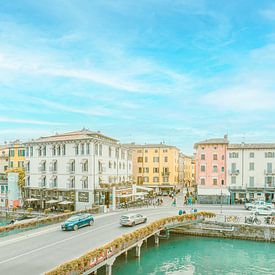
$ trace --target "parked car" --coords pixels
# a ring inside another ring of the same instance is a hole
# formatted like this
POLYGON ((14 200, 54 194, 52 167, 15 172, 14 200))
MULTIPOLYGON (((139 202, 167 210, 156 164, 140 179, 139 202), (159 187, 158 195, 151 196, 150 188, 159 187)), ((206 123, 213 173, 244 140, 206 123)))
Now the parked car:
POLYGON ((272 215, 272 216, 274 215, 275 217, 275 210, 270 208, 271 207, 265 206, 259 205, 261 206, 254 206, 252 209, 252 213, 254 213, 256 215, 272 215))
POLYGON ((125 226, 135 226, 136 224, 145 223, 147 222, 147 217, 141 214, 132 213, 134 214, 129 214, 121 216, 120 219, 120 225, 125 226))
POLYGON ((253 207, 258 206, 266 206, 271 209, 272 207, 273 209, 273 207, 272 203, 268 203, 264 201, 257 201, 253 202, 245 203, 245 209, 250 210, 252 210, 253 207))
POLYGON ((64 231, 68 230, 72 230, 76 231, 77 230, 81 227, 89 225, 89 226, 93 225, 94 221, 93 215, 84 213, 84 214, 73 215, 68 219, 61 225, 61 229, 64 231))

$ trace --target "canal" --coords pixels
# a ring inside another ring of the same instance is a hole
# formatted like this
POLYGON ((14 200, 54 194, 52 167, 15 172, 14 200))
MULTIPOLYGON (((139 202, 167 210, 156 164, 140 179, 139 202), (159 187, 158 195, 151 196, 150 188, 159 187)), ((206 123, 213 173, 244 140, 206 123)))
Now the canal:
POLYGON ((141 258, 137 259, 130 255, 125 261, 125 257, 119 257, 116 261, 113 267, 113 275, 143 274, 149 274, 153 275, 168 274, 174 275, 185 274, 193 274, 197 275, 204 274, 215 274, 219 275, 226 274, 258 274, 275 274, 275 243, 269 243, 226 239, 179 236, 174 236, 167 240, 161 240, 159 248, 151 244, 142 247, 141 258))

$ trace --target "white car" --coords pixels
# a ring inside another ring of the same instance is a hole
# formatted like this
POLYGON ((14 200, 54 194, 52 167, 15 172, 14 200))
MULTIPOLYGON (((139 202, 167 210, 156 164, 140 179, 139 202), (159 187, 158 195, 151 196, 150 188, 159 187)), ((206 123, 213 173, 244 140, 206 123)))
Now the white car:
POLYGON ((265 206, 254 206, 252 209, 252 213, 254 213, 256 215, 272 215, 272 216, 274 215, 275 217, 275 210, 270 208, 271 207, 265 206))
POLYGON ((252 210, 253 207, 264 206, 265 206, 271 209, 272 207, 273 209, 273 207, 272 203, 267 203, 264 201, 254 201, 256 202, 249 203, 245 203, 245 209, 250 210, 252 210))
POLYGON ((131 213, 133 214, 126 214, 120 217, 120 225, 125 226, 135 226, 136 224, 145 223, 147 222, 147 217, 141 214, 131 213))

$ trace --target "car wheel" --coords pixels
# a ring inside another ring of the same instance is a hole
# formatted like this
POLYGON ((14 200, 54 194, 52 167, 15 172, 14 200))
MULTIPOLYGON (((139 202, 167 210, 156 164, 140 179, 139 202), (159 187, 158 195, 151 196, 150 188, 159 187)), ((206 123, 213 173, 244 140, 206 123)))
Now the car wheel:
POLYGON ((131 226, 135 226, 135 222, 134 221, 131 225, 131 226))
POLYGON ((252 210, 252 207, 248 207, 247 210, 250 210, 248 211, 252 210))
POLYGON ((147 222, 147 218, 145 218, 144 221, 145 224, 147 222))
POLYGON ((90 227, 91 226, 94 224, 94 220, 91 220, 89 223, 90 227))
POLYGON ((256 212, 255 215, 259 215, 259 212, 256 212))
POLYGON ((74 231, 78 230, 78 225, 74 225, 73 229, 74 231))

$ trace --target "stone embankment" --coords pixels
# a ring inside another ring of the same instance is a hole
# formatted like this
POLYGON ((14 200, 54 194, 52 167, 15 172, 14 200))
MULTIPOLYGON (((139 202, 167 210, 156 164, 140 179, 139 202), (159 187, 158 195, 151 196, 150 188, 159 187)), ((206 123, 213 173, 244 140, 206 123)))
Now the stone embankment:
POLYGON ((174 234, 181 234, 195 236, 210 237, 225 238, 238 239, 258 241, 275 242, 275 226, 265 225, 252 225, 235 223, 231 223, 211 221, 205 221, 199 224, 193 224, 171 230, 170 232, 174 234))

